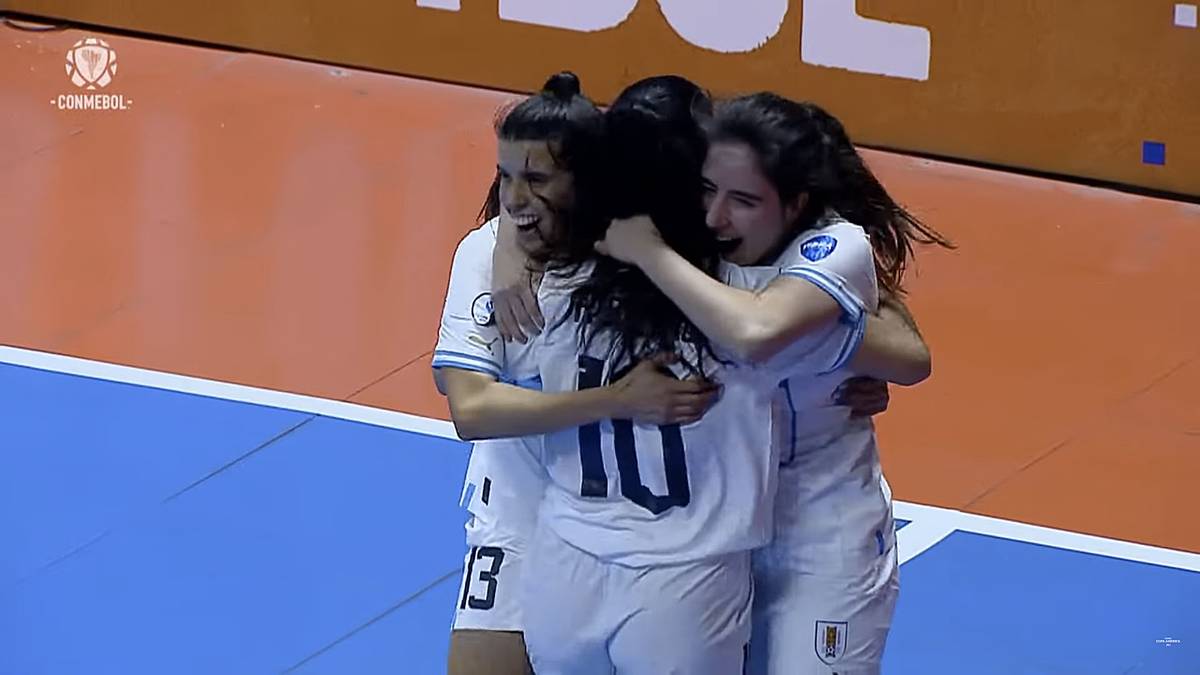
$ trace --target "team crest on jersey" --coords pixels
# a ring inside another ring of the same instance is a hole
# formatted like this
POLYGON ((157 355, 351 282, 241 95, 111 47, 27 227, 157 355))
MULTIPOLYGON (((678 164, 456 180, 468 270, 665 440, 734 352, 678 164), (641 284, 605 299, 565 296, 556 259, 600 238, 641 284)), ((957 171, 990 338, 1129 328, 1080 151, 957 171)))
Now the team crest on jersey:
POLYGON ((848 622, 837 622, 817 621, 815 631, 815 648, 818 658, 827 665, 834 665, 844 656, 846 649, 848 622))
POLYGON ((829 235, 819 235, 802 243, 801 248, 801 253, 803 257, 813 262, 819 261, 829 256, 835 249, 837 245, 837 240, 833 237, 829 235))
POLYGON ((494 312, 492 298, 490 293, 484 293, 476 297, 472 304, 471 311, 473 319, 478 326, 487 326, 494 323, 494 312))

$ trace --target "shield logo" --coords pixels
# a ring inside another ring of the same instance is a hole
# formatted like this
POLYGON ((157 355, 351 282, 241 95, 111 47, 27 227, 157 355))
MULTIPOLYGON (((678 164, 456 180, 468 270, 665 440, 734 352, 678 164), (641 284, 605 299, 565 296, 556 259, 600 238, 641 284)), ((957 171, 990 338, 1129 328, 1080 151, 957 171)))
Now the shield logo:
POLYGON ((104 41, 94 38, 87 38, 76 43, 67 54, 66 70, 75 86, 85 87, 89 90, 107 86, 116 72, 116 54, 104 41))
POLYGON ((815 650, 818 657, 824 664, 831 665, 836 663, 844 656, 846 649, 848 626, 847 622, 837 622, 817 621, 815 628, 815 650))

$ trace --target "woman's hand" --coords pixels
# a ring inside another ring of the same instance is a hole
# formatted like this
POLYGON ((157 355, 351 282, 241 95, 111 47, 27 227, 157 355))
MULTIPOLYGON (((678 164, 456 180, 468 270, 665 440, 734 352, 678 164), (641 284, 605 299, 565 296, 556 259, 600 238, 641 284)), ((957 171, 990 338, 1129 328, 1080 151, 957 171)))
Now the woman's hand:
POLYGON ((595 249, 598 253, 611 257, 628 264, 637 265, 649 254, 666 246, 657 227, 648 216, 640 215, 629 218, 620 218, 612 220, 603 240, 596 242, 595 249))
POLYGON ((633 369, 611 385, 615 399, 614 418, 630 419, 639 424, 689 424, 699 420, 716 401, 720 393, 720 386, 706 380, 690 379, 680 380, 665 370, 667 365, 676 360, 672 355, 659 354, 638 363, 633 369))
POLYGON ((890 400, 888 382, 868 377, 855 377, 847 380, 840 385, 834 393, 834 402, 838 405, 848 406, 851 410, 851 417, 870 417, 881 413, 887 410, 890 400))
POLYGON ((492 296, 494 315, 498 330, 505 341, 523 343, 540 333, 544 326, 544 320, 537 302, 536 282, 533 273, 530 269, 528 257, 517 243, 515 227, 502 211, 498 230, 497 243, 493 252, 492 275, 492 296))

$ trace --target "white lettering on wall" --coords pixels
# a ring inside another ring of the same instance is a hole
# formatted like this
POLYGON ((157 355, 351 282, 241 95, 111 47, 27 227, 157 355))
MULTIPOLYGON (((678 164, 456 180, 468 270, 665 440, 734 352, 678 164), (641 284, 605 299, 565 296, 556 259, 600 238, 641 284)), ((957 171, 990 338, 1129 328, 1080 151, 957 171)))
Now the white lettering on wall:
POLYGON ((460 11, 460 0, 417 0, 417 6, 421 7, 455 11, 460 11))
MULTIPOLYGON (((930 31, 924 27, 865 18, 857 13, 856 0, 801 0, 803 4, 801 36, 801 61, 813 65, 922 81, 928 80, 931 54, 930 31)), ((673 29, 686 41, 698 47, 724 53, 739 53, 756 50, 778 34, 788 9, 788 0, 657 0, 664 16, 673 29)), ((583 32, 600 31, 618 26, 627 19, 639 0, 499 0, 499 15, 502 20, 583 32)), ((460 0, 416 0, 419 7, 460 11, 460 0)))
POLYGON ((585 32, 597 31, 617 26, 629 16, 639 0, 499 0, 499 17, 504 20, 585 32))
POLYGON ((918 80, 927 80, 929 75, 930 53, 930 32, 923 27, 864 18, 857 13, 856 0, 804 0, 801 42, 801 58, 805 63, 854 71, 918 80))
POLYGON ((672 27, 683 39, 696 46, 714 51, 728 53, 749 52, 762 46, 779 32, 788 9, 788 0, 658 0, 662 13, 672 27))

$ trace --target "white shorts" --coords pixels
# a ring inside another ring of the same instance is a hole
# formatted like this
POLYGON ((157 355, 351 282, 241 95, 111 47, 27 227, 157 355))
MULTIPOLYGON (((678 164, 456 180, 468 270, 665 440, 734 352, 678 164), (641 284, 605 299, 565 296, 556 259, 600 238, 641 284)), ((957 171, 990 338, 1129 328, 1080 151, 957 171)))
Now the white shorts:
POLYGON ((522 565, 521 554, 510 549, 486 547, 470 547, 465 558, 458 603, 453 622, 452 630, 477 630, 519 632, 524 630, 519 601, 519 593, 522 565))
POLYGON ((534 671, 540 675, 687 675, 738 675, 742 673, 750 630, 752 594, 749 552, 669 566, 636 568, 607 563, 573 547, 545 528, 540 528, 531 545, 523 587, 525 638, 534 671))
POLYGON ((520 632, 524 630, 520 605, 520 589, 522 585, 522 575, 528 544, 527 538, 509 528, 501 528, 478 517, 472 517, 466 526, 468 551, 465 558, 453 626, 453 630, 483 630, 520 632))
POLYGON ((754 562, 755 601, 748 673, 756 675, 878 675, 899 591, 897 556, 895 545, 854 573, 842 570, 827 574, 800 571, 779 561, 779 556, 771 556, 769 546, 755 553, 754 562))
POLYGON ((471 515, 465 527, 468 550, 464 563, 462 580, 452 629, 521 632, 523 628, 519 597, 524 560, 537 521, 538 507, 544 488, 544 469, 539 460, 528 448, 527 439, 499 439, 478 443, 473 447, 461 500, 471 515))

